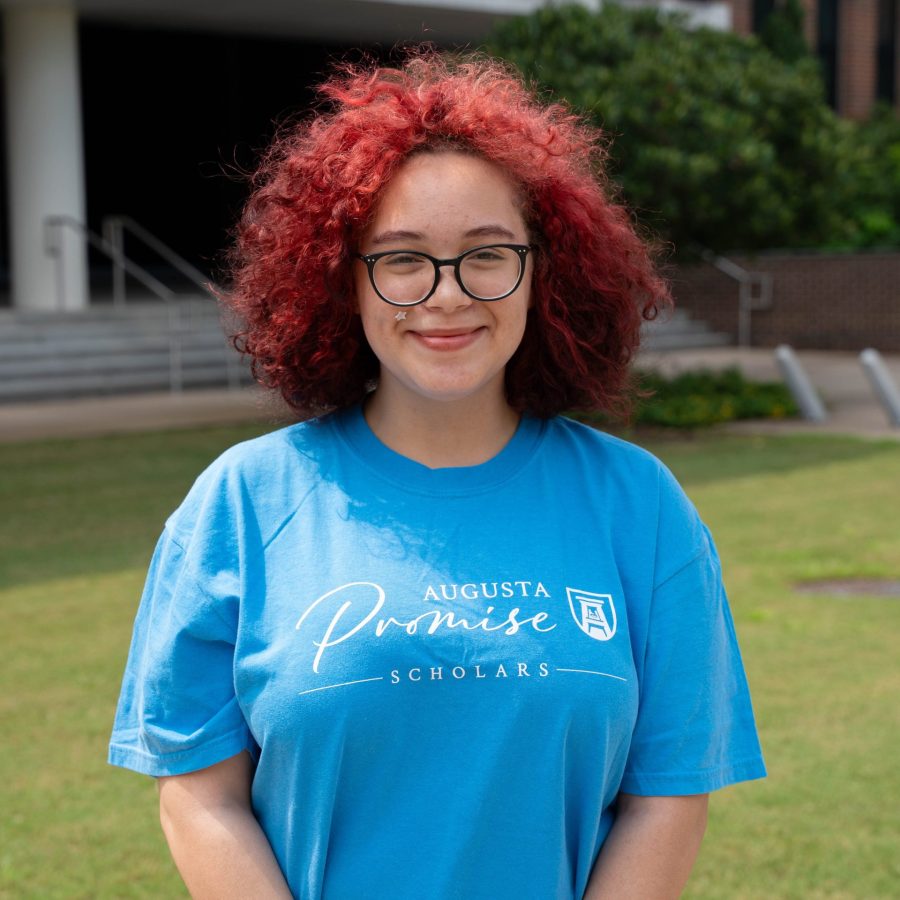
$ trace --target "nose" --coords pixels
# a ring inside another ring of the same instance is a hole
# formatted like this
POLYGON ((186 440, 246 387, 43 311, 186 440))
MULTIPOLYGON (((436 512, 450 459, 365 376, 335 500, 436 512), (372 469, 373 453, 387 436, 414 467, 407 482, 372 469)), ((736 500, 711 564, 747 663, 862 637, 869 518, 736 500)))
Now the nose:
POLYGON ((450 263, 444 263, 438 267, 438 285, 434 292, 423 305, 429 308, 438 309, 448 312, 467 307, 474 302, 463 290, 457 279, 454 264, 450 263))

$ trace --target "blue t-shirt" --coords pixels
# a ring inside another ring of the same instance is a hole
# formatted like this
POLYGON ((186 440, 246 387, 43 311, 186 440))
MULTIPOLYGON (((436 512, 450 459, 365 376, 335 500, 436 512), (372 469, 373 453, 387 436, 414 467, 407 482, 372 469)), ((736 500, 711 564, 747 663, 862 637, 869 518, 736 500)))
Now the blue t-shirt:
POLYGON ((712 540, 669 470, 644 450, 566 419, 525 419, 499 455, 475 467, 429 469, 390 450, 373 435, 358 407, 248 441, 227 451, 201 475, 159 540, 138 614, 110 749, 110 762, 153 775, 180 774, 212 765, 246 749, 256 758, 252 804, 295 897, 334 900, 581 898, 596 856, 614 820, 616 794, 671 795, 702 793, 765 774, 744 674, 712 540))

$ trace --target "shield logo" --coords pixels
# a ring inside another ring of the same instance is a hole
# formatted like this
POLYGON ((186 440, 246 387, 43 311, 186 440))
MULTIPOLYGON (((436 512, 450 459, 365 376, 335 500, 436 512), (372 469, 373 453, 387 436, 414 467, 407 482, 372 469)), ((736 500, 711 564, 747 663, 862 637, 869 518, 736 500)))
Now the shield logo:
POLYGON ((566 591, 571 612, 576 623, 583 632, 590 637, 602 641, 608 641, 614 636, 617 626, 617 617, 612 595, 608 594, 601 594, 567 587, 566 591))

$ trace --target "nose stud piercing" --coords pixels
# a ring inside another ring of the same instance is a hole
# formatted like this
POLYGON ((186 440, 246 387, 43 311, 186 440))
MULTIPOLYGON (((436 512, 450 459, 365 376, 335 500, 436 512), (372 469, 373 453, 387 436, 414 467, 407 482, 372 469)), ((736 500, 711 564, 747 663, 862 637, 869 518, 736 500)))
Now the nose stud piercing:
POLYGON ((404 320, 408 317, 406 311, 399 311, 394 315, 395 320, 400 321, 404 320))

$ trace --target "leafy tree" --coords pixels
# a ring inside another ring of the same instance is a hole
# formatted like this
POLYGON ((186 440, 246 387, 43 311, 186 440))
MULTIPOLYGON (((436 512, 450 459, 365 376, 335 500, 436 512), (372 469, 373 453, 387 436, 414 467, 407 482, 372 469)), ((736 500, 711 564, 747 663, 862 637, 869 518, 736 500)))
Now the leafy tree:
POLYGON ((886 104, 875 107, 869 120, 855 126, 854 157, 852 168, 855 190, 853 213, 849 224, 852 231, 850 239, 854 247, 900 246, 900 119, 895 111, 886 104))
POLYGON ((776 57, 787 63, 793 63, 810 56, 804 33, 805 10, 799 0, 782 0, 781 4, 775 8, 767 18, 760 33, 760 39, 764 46, 776 57))
POLYGON ((545 7, 528 16, 507 20, 494 31, 487 50, 514 63, 536 81, 590 115, 611 137, 612 173, 638 216, 656 232, 673 242, 678 255, 689 255, 698 244, 718 251, 847 243, 854 237, 851 209, 855 187, 845 174, 853 159, 852 126, 836 117, 825 103, 817 63, 808 57, 789 64, 771 54, 758 40, 703 28, 689 31, 683 18, 651 9, 627 9, 607 1, 598 12, 579 6, 545 7))

